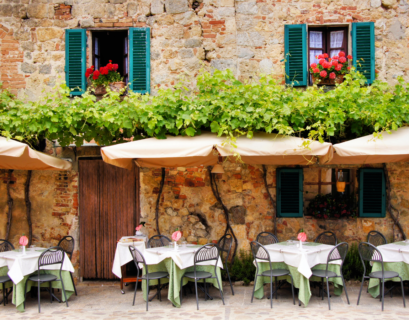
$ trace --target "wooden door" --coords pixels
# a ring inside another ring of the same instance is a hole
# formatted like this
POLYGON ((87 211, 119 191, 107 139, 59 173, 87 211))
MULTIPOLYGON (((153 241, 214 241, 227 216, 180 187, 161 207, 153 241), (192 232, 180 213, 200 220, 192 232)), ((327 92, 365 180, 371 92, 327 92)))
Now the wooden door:
POLYGON ((138 168, 130 171, 107 164, 101 160, 79 160, 79 182, 80 250, 80 273, 83 279, 117 279, 112 272, 112 268, 117 242, 122 236, 128 236, 133 234, 139 218, 138 173, 138 168))

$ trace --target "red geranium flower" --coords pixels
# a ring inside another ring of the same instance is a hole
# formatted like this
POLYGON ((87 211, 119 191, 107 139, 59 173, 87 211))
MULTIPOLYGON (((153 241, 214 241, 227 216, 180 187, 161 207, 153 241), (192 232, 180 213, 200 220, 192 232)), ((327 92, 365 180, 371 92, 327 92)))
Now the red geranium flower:
POLYGON ((322 59, 325 57, 321 54, 317 56, 318 59, 322 59))
POLYGON ((328 58, 328 54, 324 53, 326 54, 323 54, 324 58, 328 58))
POLYGON ((332 64, 327 62, 326 61, 323 65, 324 68, 327 69, 331 68, 332 64))
POLYGON ((323 70, 323 71, 320 72, 320 76, 323 78, 325 78, 327 76, 327 72, 323 70))
POLYGON ((109 62, 106 67, 108 70, 109 71, 111 71, 113 69, 112 60, 109 60, 109 62))
POLYGON ((115 72, 118 68, 118 64, 113 64, 113 69, 115 72))
POLYGON ((333 71, 331 74, 330 72, 329 78, 331 79, 335 79, 336 75, 333 71))
POLYGON ((352 67, 347 67, 347 70, 350 70, 351 68, 352 67))
POLYGON ((97 69, 96 71, 94 71, 93 75, 93 79, 96 80, 99 78, 100 73, 97 69))
POLYGON ((107 75, 109 71, 107 67, 101 67, 100 70, 101 75, 107 75))
POLYGON ((320 73, 320 69, 319 68, 315 68, 313 71, 313 73, 320 73))
POLYGON ((313 69, 317 67, 317 64, 316 63, 312 63, 311 65, 311 69, 312 67, 313 69))
POLYGON ((342 64, 338 64, 335 68, 336 71, 341 71, 343 65, 342 64))
POLYGON ((339 59, 339 57, 337 56, 333 56, 335 57, 331 57, 335 60, 339 59))
POLYGON ((347 61, 345 57, 340 57, 339 60, 340 63, 345 63, 347 61))
POLYGON ((338 55, 340 56, 338 57, 345 57, 345 52, 341 51, 340 51, 338 55))
POLYGON ((332 65, 336 67, 338 65, 338 61, 337 60, 333 60, 332 63, 332 65))
POLYGON ((352 59, 352 56, 350 55, 347 56, 348 59, 352 59))
POLYGON ((327 61, 325 59, 321 59, 320 61, 319 59, 319 64, 322 65, 327 61))

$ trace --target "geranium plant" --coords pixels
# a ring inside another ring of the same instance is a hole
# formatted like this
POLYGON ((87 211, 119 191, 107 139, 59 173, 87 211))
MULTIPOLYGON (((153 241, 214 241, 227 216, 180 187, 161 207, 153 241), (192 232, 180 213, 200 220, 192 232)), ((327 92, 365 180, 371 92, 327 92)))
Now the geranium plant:
POLYGON ((118 64, 112 64, 112 60, 109 60, 109 63, 105 66, 102 67, 98 70, 94 70, 94 65, 87 69, 85 75, 89 82, 90 82, 95 86, 106 86, 112 83, 117 82, 121 82, 122 78, 120 74, 117 70, 118 70, 118 64))
POLYGON ((318 64, 313 62, 310 66, 310 71, 313 77, 317 79, 328 79, 335 80, 338 75, 344 75, 349 73, 351 68, 350 63, 353 60, 351 55, 346 56, 346 54, 342 51, 340 51, 337 56, 329 57, 327 53, 321 54, 315 57, 319 60, 318 64))
POLYGON ((318 219, 339 218, 347 218, 356 216, 357 212, 354 196, 339 196, 331 194, 321 195, 323 194, 318 194, 309 204, 307 208, 307 215, 318 219))

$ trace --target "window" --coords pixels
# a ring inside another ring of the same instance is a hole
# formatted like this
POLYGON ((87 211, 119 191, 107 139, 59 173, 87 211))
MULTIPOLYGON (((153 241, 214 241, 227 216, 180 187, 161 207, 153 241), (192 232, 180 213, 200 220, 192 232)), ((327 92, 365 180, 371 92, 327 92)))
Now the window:
MULTIPOLYGON (((129 30, 118 31, 111 30, 92 31, 92 37, 89 44, 92 45, 92 50, 90 60, 96 69, 107 64, 111 60, 118 65, 118 70, 123 77, 125 82, 129 83, 132 90, 143 94, 150 92, 150 28, 129 28, 129 30)), ((71 30, 66 30, 66 65, 65 69, 67 86, 72 90, 70 95, 81 95, 86 89, 87 83, 85 77, 87 58, 86 53, 87 43, 86 29, 73 29, 71 30)))
POLYGON ((277 217, 303 217, 303 169, 289 169, 285 168, 283 169, 277 169, 277 217))
POLYGON ((386 199, 385 178, 383 169, 361 169, 359 173, 359 216, 362 217, 379 217, 377 218, 385 217, 386 213, 386 199))
MULTIPOLYGON (((312 62, 317 62, 315 56, 322 53, 328 53, 331 57, 340 51, 348 52, 348 45, 349 33, 347 27, 323 27, 309 26, 307 31, 307 25, 302 24, 298 25, 285 25, 285 36, 284 40, 285 52, 285 61, 286 83, 295 86, 306 86, 308 77, 308 67, 312 62)), ((362 73, 366 76, 368 84, 372 83, 375 78, 375 44, 374 39, 375 35, 373 22, 360 22, 358 23, 352 23, 351 34, 352 54, 354 61, 354 66, 362 73)))

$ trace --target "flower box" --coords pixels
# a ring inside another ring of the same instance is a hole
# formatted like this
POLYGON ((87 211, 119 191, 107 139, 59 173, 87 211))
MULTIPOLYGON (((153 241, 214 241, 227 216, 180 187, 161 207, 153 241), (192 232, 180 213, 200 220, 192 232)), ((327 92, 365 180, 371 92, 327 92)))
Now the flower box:
POLYGON ((312 80, 314 84, 321 85, 330 85, 341 84, 344 80, 344 75, 337 75, 335 79, 331 79, 327 78, 324 79, 316 77, 313 74, 312 76, 312 80))

